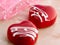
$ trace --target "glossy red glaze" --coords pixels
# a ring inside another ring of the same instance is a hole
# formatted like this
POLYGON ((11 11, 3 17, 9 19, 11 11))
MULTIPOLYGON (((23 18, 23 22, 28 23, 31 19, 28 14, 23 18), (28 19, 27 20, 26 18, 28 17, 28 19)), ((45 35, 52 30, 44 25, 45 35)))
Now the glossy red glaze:
POLYGON ((36 5, 32 7, 31 7, 29 11, 29 20, 35 24, 37 28, 44 28, 52 25, 52 23, 53 25, 55 21, 57 16, 56 10, 52 7, 50 6, 44 6, 40 5, 36 5))
POLYGON ((29 21, 22 21, 21 23, 17 24, 13 24, 8 28, 7 35, 9 40, 16 45, 34 45, 37 39, 38 35, 38 31, 33 23, 29 21))

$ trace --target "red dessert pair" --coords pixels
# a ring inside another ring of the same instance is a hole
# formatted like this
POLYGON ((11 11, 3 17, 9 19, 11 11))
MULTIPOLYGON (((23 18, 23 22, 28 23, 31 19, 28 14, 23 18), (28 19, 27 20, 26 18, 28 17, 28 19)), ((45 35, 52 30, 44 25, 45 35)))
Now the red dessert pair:
POLYGON ((7 33, 8 38, 11 42, 14 43, 15 45, 34 45, 36 41, 38 36, 38 31, 37 28, 44 28, 49 26, 52 25, 55 21, 56 20, 56 12, 55 9, 49 6, 34 5, 34 6, 30 8, 30 10, 29 10, 29 20, 22 21, 21 23, 18 24, 13 24, 8 28, 8 32, 7 33), (36 27, 38 27, 36 28, 36 27), (30 21, 29 20, 30 20, 30 21))

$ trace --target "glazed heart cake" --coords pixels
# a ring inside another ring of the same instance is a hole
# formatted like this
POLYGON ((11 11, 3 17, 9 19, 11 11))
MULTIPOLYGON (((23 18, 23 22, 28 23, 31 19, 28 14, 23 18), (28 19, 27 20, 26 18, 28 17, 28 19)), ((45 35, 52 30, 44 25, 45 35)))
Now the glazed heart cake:
MULTIPOLYGON (((26 8, 31 4, 36 4, 37 1, 33 0, 0 0, 0 20, 8 19, 12 17, 18 13, 19 12, 20 12, 26 8), (22 9, 22 7, 23 7, 23 8, 22 9)), ((38 1, 39 1, 40 0, 38 0, 38 1)))
POLYGON ((38 36, 38 31, 35 25, 31 22, 27 20, 26 20, 24 21, 23 21, 18 24, 13 24, 10 26, 9 27, 7 32, 7 36, 10 41, 15 45, 34 45, 36 43, 38 36))

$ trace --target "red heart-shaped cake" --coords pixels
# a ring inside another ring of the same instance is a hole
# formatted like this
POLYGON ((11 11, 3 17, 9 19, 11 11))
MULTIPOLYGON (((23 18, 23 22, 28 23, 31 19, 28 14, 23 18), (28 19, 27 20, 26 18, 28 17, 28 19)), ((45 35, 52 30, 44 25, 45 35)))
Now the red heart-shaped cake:
POLYGON ((56 11, 53 7, 49 6, 36 5, 35 5, 31 7, 29 11, 29 20, 35 24, 37 28, 44 28, 50 26, 55 22, 57 15, 56 11))
POLYGON ((37 39, 38 35, 38 31, 34 24, 31 22, 27 20, 28 21, 22 21, 21 23, 17 24, 12 24, 8 29, 7 35, 9 40, 16 45, 34 45, 37 39))

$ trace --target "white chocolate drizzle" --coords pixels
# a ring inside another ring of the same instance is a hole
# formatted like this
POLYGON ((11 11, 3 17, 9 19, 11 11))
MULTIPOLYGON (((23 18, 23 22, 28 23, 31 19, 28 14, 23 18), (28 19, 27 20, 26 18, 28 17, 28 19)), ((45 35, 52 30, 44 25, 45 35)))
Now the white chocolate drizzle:
POLYGON ((45 21, 49 21, 48 16, 48 14, 44 11, 41 9, 37 7, 33 6, 33 10, 31 10, 29 11, 34 13, 30 15, 32 16, 36 16, 39 17, 40 21, 43 22, 42 15, 45 19, 45 21), (39 13, 40 11, 41 15, 39 13), (34 11, 35 10, 37 11, 34 11))
POLYGON ((38 34, 38 30, 36 28, 33 28, 33 27, 20 27, 20 26, 17 26, 17 27, 11 27, 10 29, 11 29, 11 31, 13 33, 13 37, 15 37, 16 35, 21 35, 21 34, 26 36, 22 36, 22 37, 26 37, 27 35, 28 37, 31 37, 34 41, 36 37, 36 34, 38 34), (21 30, 22 29, 22 30, 21 30), (20 32, 21 31, 21 32, 20 32))

